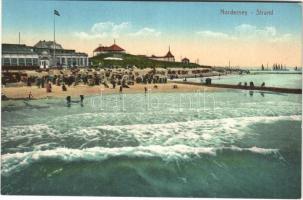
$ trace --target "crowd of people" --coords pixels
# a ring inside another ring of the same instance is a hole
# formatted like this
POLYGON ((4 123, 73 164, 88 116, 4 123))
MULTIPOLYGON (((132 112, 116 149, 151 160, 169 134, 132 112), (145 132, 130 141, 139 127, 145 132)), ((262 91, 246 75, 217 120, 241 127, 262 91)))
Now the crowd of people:
POLYGON ((67 91, 67 87, 74 86, 81 84, 91 86, 99 85, 103 85, 107 88, 111 87, 116 89, 116 86, 120 86, 123 88, 127 88, 131 85, 138 83, 144 84, 167 83, 167 78, 164 74, 159 74, 154 70, 148 71, 142 74, 132 71, 118 71, 106 70, 101 73, 96 71, 95 72, 89 71, 83 71, 77 70, 73 71, 60 71, 56 74, 48 72, 31 74, 24 73, 18 72, 2 74, 2 85, 5 86, 7 82, 22 83, 28 86, 36 86, 39 88, 46 88, 47 93, 52 91, 52 85, 61 86, 63 91, 67 91))

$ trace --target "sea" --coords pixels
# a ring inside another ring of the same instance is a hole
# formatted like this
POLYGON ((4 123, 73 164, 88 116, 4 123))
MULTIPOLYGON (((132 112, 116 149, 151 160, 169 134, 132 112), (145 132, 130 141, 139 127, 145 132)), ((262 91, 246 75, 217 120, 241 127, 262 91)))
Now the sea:
MULTIPOLYGON (((270 74, 270 73, 266 74, 266 72, 262 73, 262 71, 256 71, 255 74, 250 74, 238 75, 238 74, 223 76, 218 76, 208 77, 212 79, 212 83, 221 84, 227 84, 236 85, 240 83, 243 85, 246 82, 248 86, 250 82, 253 82, 255 86, 261 86, 262 83, 265 83, 265 86, 270 87, 294 88, 301 88, 302 90, 302 74, 300 73, 296 73, 279 72, 270 74)), ((206 77, 202 78, 187 78, 188 83, 189 82, 205 82, 206 78, 206 77)), ((182 81, 185 79, 177 79, 174 81, 182 81)))
MULTIPOLYGON (((27 101, 2 101, 1 154, 1 193, 7 195, 117 196, 140 197, 213 197, 236 198, 301 198, 301 155, 302 95, 254 91, 230 90, 214 91, 201 90, 193 92, 182 92, 123 94, 101 94, 85 97, 83 104, 76 102, 80 99, 73 98, 74 102, 68 105, 64 99, 47 99, 27 101)), ((285 82, 285 75, 276 75, 272 81, 278 83, 285 82)), ((265 82, 270 83, 271 78, 266 78, 265 82)), ((302 76, 297 76, 300 82, 302 76)))

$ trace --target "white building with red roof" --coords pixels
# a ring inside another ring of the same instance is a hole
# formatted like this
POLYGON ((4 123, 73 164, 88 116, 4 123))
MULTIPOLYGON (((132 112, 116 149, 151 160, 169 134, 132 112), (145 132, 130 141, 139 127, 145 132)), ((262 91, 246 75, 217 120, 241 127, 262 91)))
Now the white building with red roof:
POLYGON ((165 56, 157 56, 153 55, 150 57, 148 57, 149 59, 161 61, 174 62, 175 62, 175 58, 173 54, 171 53, 170 48, 169 46, 169 51, 167 52, 165 56))
POLYGON ((116 44, 114 40, 114 44, 110 46, 103 46, 101 45, 94 50, 93 53, 94 56, 101 54, 108 53, 125 53, 125 50, 116 44))

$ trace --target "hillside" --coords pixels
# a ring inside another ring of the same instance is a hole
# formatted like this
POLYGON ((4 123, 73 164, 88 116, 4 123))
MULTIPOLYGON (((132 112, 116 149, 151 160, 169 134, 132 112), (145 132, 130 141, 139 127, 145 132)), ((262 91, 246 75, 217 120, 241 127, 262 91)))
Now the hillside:
POLYGON ((108 53, 104 54, 100 54, 89 59, 93 63, 93 67, 97 67, 100 66, 101 68, 118 67, 130 67, 135 65, 136 67, 141 68, 154 67, 159 68, 190 68, 205 67, 209 68, 211 66, 202 66, 194 63, 186 64, 179 62, 169 62, 152 60, 147 58, 143 56, 140 56, 128 54, 119 54, 108 53), (115 57, 123 59, 124 60, 106 60, 103 58, 107 58, 110 57, 115 57))

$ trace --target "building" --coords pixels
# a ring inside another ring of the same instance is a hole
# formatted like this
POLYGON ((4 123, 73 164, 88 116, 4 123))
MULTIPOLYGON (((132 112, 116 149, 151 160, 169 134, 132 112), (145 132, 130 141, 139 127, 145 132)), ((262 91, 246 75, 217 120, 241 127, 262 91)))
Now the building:
POLYGON ((114 42, 114 44, 110 46, 103 46, 101 45, 94 50, 93 52, 93 56, 100 55, 98 54, 113 53, 119 53, 117 54, 125 53, 125 49, 124 49, 119 46, 114 42))
POLYGON ((150 57, 148 57, 149 59, 161 61, 174 62, 175 62, 175 59, 173 54, 171 53, 170 48, 169 46, 169 51, 167 52, 165 56, 157 56, 153 55, 150 57))
POLYGON ((63 49, 62 45, 59 44, 55 42, 55 43, 52 41, 47 41, 43 40, 42 42, 41 40, 33 46, 37 47, 35 48, 49 48, 54 49, 55 46, 55 49, 63 49))
POLYGON ((75 50, 67 49, 63 49, 62 45, 55 43, 52 41, 47 41, 43 40, 34 45, 34 51, 38 53, 39 57, 39 66, 42 68, 47 68, 50 66, 74 67, 76 66, 79 67, 85 67, 89 66, 88 54, 84 53, 76 52, 75 50), (56 60, 54 58, 55 56, 56 60))
POLYGON ((81 67, 85 67, 89 66, 88 55, 85 53, 80 53, 73 50, 67 49, 63 49, 62 45, 55 43, 52 41, 43 41, 39 41, 39 42, 33 46, 28 46, 24 44, 2 44, 2 67, 7 68, 17 68, 21 67, 34 68, 48 68, 52 66, 72 67, 76 66, 81 67), (55 46, 55 51, 53 50, 55 46))
POLYGON ((39 65, 39 56, 37 52, 35 52, 33 47, 27 46, 23 44, 2 44, 2 67, 6 68, 7 67, 17 67, 15 66, 22 67, 27 67, 25 66, 32 67, 38 67, 39 65))
POLYGON ((186 58, 184 58, 180 61, 184 64, 189 64, 190 62, 190 60, 189 59, 185 57, 186 58))

